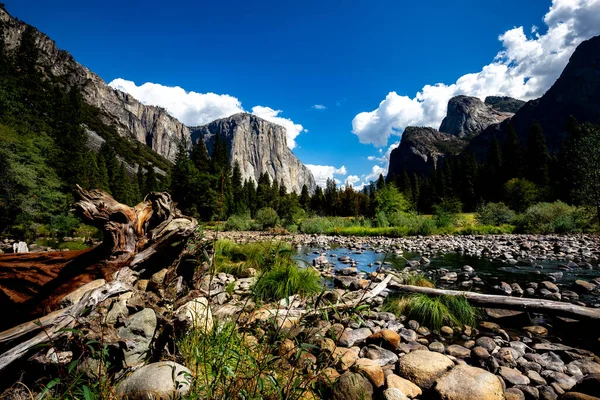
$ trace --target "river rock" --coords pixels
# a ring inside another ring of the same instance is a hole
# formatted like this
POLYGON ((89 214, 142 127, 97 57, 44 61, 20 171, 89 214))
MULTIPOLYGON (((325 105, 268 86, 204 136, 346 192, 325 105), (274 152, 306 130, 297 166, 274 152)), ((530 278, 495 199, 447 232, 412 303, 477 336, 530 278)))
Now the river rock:
POLYGON ((441 399, 448 400, 478 399, 479 400, 504 400, 504 392, 501 381, 493 374, 482 369, 462 364, 458 365, 438 379, 437 383, 434 389, 441 399))
POLYGON ((595 396, 600 396, 600 374, 590 374, 578 380, 576 384, 571 390, 573 391, 595 396))
POLYGON ((128 317, 125 326, 121 327, 117 330, 119 337, 125 341, 124 358, 125 367, 133 367, 143 363, 147 352, 151 343, 157 324, 157 320, 155 312, 151 308, 146 308, 128 317))
POLYGON ((559 292, 559 289, 557 285, 549 281, 543 281, 539 284, 539 288, 542 288, 547 290, 550 292, 555 293, 559 292))
POLYGON ((408 380, 398 376, 398 375, 392 373, 386 376, 386 386, 389 388, 397 388, 409 398, 414 398, 419 396, 422 394, 422 390, 416 385, 408 380))
POLYGON ((366 339, 366 343, 371 344, 375 344, 390 350, 395 350, 400 343, 400 335, 396 332, 389 329, 383 329, 373 334, 366 339))
POLYGON ((167 361, 163 361, 146 365, 134 372, 120 383, 117 388, 117 394, 119 398, 130 400, 167 399, 180 397, 186 395, 190 390, 191 371, 185 367, 174 362, 167 361))
POLYGON ((176 319, 188 329, 199 329, 205 333, 212 331, 214 323, 212 313, 207 299, 203 297, 199 297, 186 303, 177 309, 176 314, 176 319))
POLYGON ((582 280, 576 280, 573 285, 573 290, 579 293, 586 293, 594 291, 596 289, 596 285, 592 283, 582 280))
POLYGON ((375 388, 379 388, 383 386, 385 381, 385 376, 380 364, 376 361, 371 359, 365 358, 359 358, 356 362, 352 368, 358 372, 362 374, 368 378, 375 388))
POLYGON ((470 350, 462 346, 458 345, 451 345, 447 347, 446 352, 449 355, 454 357, 464 359, 462 358, 467 358, 470 356, 471 352, 470 350))
POLYGON ((351 347, 357 344, 363 343, 373 332, 368 328, 361 328, 352 330, 345 329, 338 341, 338 345, 346 347, 351 347))
POLYGON ((422 389, 429 389, 438 378, 448 370, 452 368, 454 364, 451 359, 444 355, 426 350, 414 350, 398 360, 398 375, 409 380, 417 385, 422 389))
POLYGON ((523 375, 519 370, 512 368, 501 366, 499 372, 500 376, 506 381, 513 385, 527 385, 531 382, 528 377, 523 375))
POLYGON ((491 353, 495 350, 497 346, 494 340, 491 338, 487 336, 482 336, 476 340, 476 345, 481 347, 488 351, 490 353, 491 353))
POLYGON ((600 397, 592 396, 583 393, 575 392, 569 392, 562 395, 561 394, 560 400, 600 400, 600 397))
POLYGON ((333 400, 372 400, 373 396, 373 387, 369 380, 358 373, 348 372, 342 374, 334 386, 332 396, 333 400))
POLYGON ((526 400, 525 394, 519 389, 513 387, 506 390, 505 391, 505 399, 508 400, 526 400))
POLYGON ((378 365, 383 366, 390 364, 394 364, 398 360, 398 356, 393 352, 380 347, 376 345, 371 344, 362 348, 359 355, 361 357, 370 359, 376 362, 378 365))
POLYGON ((383 396, 384 400, 408 400, 408 398, 400 389, 394 388, 388 388, 383 391, 383 396))

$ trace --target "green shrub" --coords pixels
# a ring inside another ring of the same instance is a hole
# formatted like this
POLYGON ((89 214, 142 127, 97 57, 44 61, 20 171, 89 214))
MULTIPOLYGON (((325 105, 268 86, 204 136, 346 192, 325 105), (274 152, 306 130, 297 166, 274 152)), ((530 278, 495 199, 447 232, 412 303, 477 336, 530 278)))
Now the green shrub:
POLYGON ((441 228, 446 227, 452 226, 456 223, 458 216, 462 209, 462 204, 459 200, 455 199, 445 199, 439 204, 434 207, 434 219, 436 226, 441 228))
POLYGON ((505 200, 511 209, 521 212, 523 211, 533 204, 540 195, 538 187, 533 183, 525 179, 514 178, 505 183, 504 188, 504 195, 505 200))
POLYGON ((311 268, 300 268, 292 259, 280 259, 272 268, 260 276, 252 287, 252 291, 255 298, 262 301, 277 301, 288 297, 295 294, 305 297, 319 293, 323 287, 319 272, 311 268))
POLYGON ((389 222, 387 217, 386 216, 385 212, 381 211, 380 211, 376 214, 375 219, 375 226, 378 227, 387 227, 389 226, 389 222))
POLYGON ((279 217, 277 213, 272 207, 266 207, 258 210, 256 217, 256 223, 262 227, 263 229, 267 228, 271 228, 279 223, 279 217))
POLYGON ((584 210, 577 207, 571 206, 559 201, 552 203, 539 203, 530 207, 522 214, 515 218, 515 224, 519 232, 530 233, 573 233, 582 231, 589 226, 589 219, 584 210))
POLYGON ((487 225, 498 226, 510 223, 516 214, 507 206, 503 203, 488 203, 483 205, 478 208, 477 213, 477 222, 482 225, 487 225))
POLYGON ((245 231, 250 230, 252 226, 252 222, 248 213, 243 215, 234 215, 230 216, 226 222, 225 228, 226 230, 241 231, 245 231))

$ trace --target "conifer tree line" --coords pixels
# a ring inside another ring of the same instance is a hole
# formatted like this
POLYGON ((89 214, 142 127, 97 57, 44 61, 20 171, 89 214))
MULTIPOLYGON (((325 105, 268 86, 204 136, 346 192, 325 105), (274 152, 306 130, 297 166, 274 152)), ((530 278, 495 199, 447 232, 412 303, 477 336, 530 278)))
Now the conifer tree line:
POLYGON ((595 199, 600 200, 600 192, 596 196, 593 188, 594 179, 599 179, 594 174, 600 164, 597 160, 600 155, 600 146, 594 146, 600 131, 600 126, 586 123, 581 124, 571 117, 566 127, 567 137, 558 153, 549 153, 546 143, 546 138, 541 126, 534 122, 529 129, 526 143, 523 147, 513 127, 509 123, 506 140, 501 145, 494 136, 487 151, 484 162, 479 163, 471 152, 464 152, 460 156, 447 158, 438 169, 432 170, 429 176, 403 173, 387 177, 387 181, 394 184, 413 204, 416 211, 423 213, 430 213, 436 205, 448 200, 460 201, 464 211, 475 211, 480 205, 490 202, 503 202, 515 211, 522 212, 536 202, 549 202, 559 200, 569 204, 583 205, 593 205, 600 212, 600 203, 596 204, 595 199), (587 164, 581 161, 588 160, 587 164))

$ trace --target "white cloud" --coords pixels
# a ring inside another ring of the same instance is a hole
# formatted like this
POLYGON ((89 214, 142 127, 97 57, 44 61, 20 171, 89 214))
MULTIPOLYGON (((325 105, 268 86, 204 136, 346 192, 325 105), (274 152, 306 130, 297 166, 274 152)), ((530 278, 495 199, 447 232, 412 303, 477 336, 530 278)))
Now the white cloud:
POLYGON ((325 186, 327 179, 334 179, 338 185, 341 181, 334 178, 334 175, 346 176, 347 172, 345 165, 338 168, 333 166, 323 165, 318 165, 306 164, 306 167, 308 167, 312 173, 314 177, 317 184, 322 187, 326 187, 325 186))
POLYGON ((566 65, 569 58, 580 42, 600 33, 600 0, 553 0, 551 7, 543 19, 548 31, 541 35, 537 29, 533 29, 533 37, 527 37, 522 27, 516 27, 499 36, 503 49, 497 54, 492 63, 485 66, 479 72, 467 74, 459 78, 455 83, 448 85, 441 83, 424 86, 413 98, 391 91, 375 110, 357 114, 352 122, 353 133, 357 135, 361 143, 372 144, 378 147, 386 146, 391 135, 400 136, 405 127, 410 125, 438 127, 446 113, 447 103, 451 97, 462 94, 484 98, 490 95, 504 95, 526 100, 540 97, 556 80, 566 65))
POLYGON ((376 181, 379 177, 381 175, 385 176, 387 173, 387 169, 379 166, 375 164, 372 168, 371 173, 364 176, 364 183, 367 183, 371 181, 376 181))
POLYGON ((345 184, 354 187, 355 184, 361 181, 361 179, 359 176, 355 175, 350 175, 346 178, 345 183, 345 184))
POLYGON ((138 86, 134 82, 118 78, 109 83, 109 86, 129 94, 144 104, 160 106, 166 109, 168 113, 186 125, 191 126, 203 125, 217 119, 226 117, 244 111, 240 101, 235 97, 224 94, 187 92, 179 86, 170 87, 148 82, 138 86))
MULTIPOLYGON (((186 125, 191 126, 204 125, 217 119, 227 117, 240 112, 245 112, 239 99, 226 94, 188 92, 179 86, 171 87, 148 82, 138 86, 133 81, 117 78, 108 84, 113 88, 127 93, 131 95, 143 104, 163 107, 171 115, 186 125)), ((291 119, 279 116, 283 111, 263 106, 256 106, 252 108, 252 113, 266 120, 282 126, 286 129, 287 145, 291 150, 296 146, 295 138, 302 132, 307 132, 302 125, 294 123, 291 119)))
POLYGON ((271 122, 282 126, 286 129, 287 143, 288 147, 291 149, 295 148, 296 144, 295 139, 301 132, 308 132, 308 130, 304 129, 302 125, 294 123, 291 119, 280 117, 281 110, 275 110, 269 107, 261 106, 256 106, 252 108, 252 114, 271 122))
POLYGON ((311 107, 314 109, 319 110, 323 111, 321 110, 325 110, 328 108, 324 105, 320 104, 316 104, 311 107))

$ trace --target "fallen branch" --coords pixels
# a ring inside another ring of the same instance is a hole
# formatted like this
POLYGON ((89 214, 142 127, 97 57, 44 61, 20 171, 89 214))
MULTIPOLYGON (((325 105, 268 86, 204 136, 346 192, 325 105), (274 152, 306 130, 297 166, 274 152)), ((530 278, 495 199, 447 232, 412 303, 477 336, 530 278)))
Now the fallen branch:
POLYGON ((580 320, 600 320, 600 309, 585 307, 563 302, 538 299, 522 298, 497 295, 493 295, 464 291, 437 289, 417 286, 398 284, 394 284, 393 289, 406 292, 425 294, 431 296, 440 296, 444 295, 455 296, 463 296, 474 306, 489 308, 498 308, 561 316, 567 317, 580 320))
POLYGON ((0 355, 0 371, 27 353, 33 348, 40 345, 53 342, 61 336, 68 333, 65 329, 75 326, 77 319, 83 315, 86 311, 93 308, 100 303, 112 296, 132 290, 133 288, 129 285, 119 281, 112 281, 96 289, 86 292, 81 300, 75 304, 59 311, 53 313, 38 321, 34 321, 23 324, 4 332, 0 333, 0 342, 17 339, 25 334, 41 330, 36 336, 19 344, 0 355))

